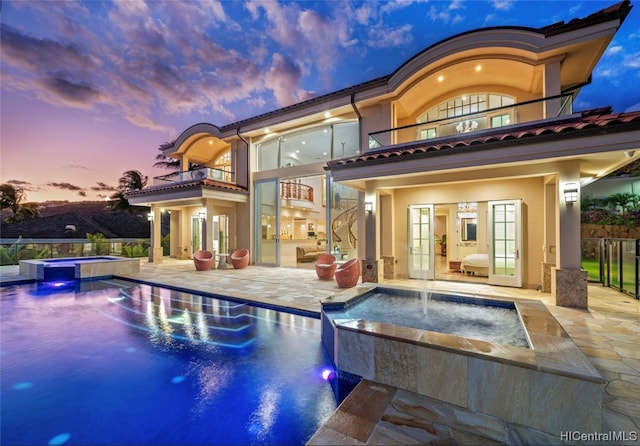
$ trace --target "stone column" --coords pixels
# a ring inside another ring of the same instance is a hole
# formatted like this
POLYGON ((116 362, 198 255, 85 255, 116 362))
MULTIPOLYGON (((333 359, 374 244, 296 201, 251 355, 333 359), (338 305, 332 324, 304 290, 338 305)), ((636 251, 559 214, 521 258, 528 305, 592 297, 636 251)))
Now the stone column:
POLYGON ((382 256, 383 262, 383 279, 396 279, 395 268, 395 256, 382 256))
POLYGON ((378 260, 370 260, 364 259, 366 260, 362 260, 362 282, 379 283, 378 276, 378 260))
POLYGON ((551 268, 552 278, 551 282, 552 288, 552 293, 555 297, 556 305, 561 306, 585 309, 588 309, 588 282, 587 271, 583 270, 569 270, 557 268, 551 268))

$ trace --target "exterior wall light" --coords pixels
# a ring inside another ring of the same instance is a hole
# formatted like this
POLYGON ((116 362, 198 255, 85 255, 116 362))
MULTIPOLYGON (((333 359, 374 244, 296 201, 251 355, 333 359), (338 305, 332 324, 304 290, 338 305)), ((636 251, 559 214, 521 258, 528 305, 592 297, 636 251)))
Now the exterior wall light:
POLYGON ((371 202, 365 202, 365 210, 367 213, 367 214, 371 215, 373 211, 373 203, 371 202))
POLYGON ((567 205, 573 205, 578 199, 578 191, 577 184, 575 183, 567 183, 566 185, 565 183, 564 195, 565 201, 567 205))
POLYGON ((153 212, 149 212, 147 216, 147 218, 149 222, 153 222, 154 216, 153 212))

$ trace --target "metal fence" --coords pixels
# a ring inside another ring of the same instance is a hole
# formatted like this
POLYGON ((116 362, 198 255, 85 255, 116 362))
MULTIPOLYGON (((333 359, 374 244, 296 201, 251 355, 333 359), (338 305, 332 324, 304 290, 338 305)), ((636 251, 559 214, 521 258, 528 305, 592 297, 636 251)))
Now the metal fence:
POLYGON ((150 239, 129 239, 125 238, 100 240, 78 239, 21 239, 0 239, 0 265, 18 265, 20 260, 71 257, 83 257, 101 255, 114 255, 126 257, 147 257, 150 244, 150 239))
POLYGON ((582 242, 582 268, 587 271, 589 281, 597 282, 640 299, 639 280, 640 250, 640 239, 592 238, 584 238, 582 242))

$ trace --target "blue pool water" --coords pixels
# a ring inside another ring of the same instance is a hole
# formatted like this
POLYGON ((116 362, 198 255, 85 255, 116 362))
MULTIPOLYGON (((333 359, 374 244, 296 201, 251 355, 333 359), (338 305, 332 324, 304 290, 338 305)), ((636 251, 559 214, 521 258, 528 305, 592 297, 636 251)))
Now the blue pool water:
POLYGON ((114 279, 56 285, 41 283, 1 288, 0 358, 1 362, 1 440, 3 445, 123 445, 304 444, 335 409, 336 402, 329 383, 321 376, 330 366, 320 343, 320 320, 313 318, 114 279))

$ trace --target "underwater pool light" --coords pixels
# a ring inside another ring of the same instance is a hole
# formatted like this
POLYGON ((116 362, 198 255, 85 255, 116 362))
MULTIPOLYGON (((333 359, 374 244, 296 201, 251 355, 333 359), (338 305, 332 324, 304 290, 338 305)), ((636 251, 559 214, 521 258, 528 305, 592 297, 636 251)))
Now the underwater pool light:
POLYGON ((321 374, 323 379, 325 380, 329 380, 335 377, 335 371, 330 369, 324 369, 321 374))

